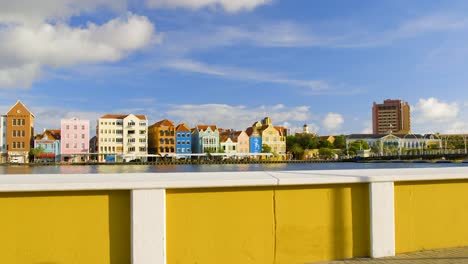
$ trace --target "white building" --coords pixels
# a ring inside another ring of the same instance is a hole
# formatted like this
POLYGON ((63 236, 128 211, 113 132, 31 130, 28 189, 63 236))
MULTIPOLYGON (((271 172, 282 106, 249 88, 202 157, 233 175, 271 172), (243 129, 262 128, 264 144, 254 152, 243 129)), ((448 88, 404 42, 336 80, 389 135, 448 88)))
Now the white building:
POLYGON ((99 118, 96 129, 97 139, 97 144, 98 160, 101 162, 105 161, 110 162, 117 161, 115 162, 129 161, 138 159, 142 160, 146 160, 147 151, 148 133, 148 123, 145 115, 132 115, 134 114, 124 115, 108 114, 99 118))
POLYGON ((368 143, 370 147, 374 147, 378 149, 382 152, 385 148, 404 149, 409 149, 422 151, 430 147, 442 148, 442 140, 434 134, 419 135, 421 134, 353 134, 346 137, 346 142, 347 146, 352 143, 356 141, 360 140, 364 141, 368 143))
POLYGON ((227 154, 233 154, 238 153, 238 143, 233 140, 229 135, 224 135, 220 137, 220 145, 221 151, 227 154))
POLYGON ((7 146, 6 133, 7 124, 6 117, 5 115, 1 115, 0 118, 0 163, 2 163, 6 162, 7 158, 7 146))

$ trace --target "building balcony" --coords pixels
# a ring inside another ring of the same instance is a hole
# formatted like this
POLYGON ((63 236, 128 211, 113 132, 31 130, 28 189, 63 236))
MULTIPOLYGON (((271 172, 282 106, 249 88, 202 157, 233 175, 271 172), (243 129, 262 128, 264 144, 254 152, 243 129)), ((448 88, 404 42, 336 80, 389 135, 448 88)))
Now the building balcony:
POLYGON ((450 168, 304 171, 198 173, 86 174, 28 175, 0 175, 0 207, 4 229, 0 241, 4 250, 0 257, 1 263, 101 263, 106 264, 129 263, 229 263, 310 263, 357 257, 382 257, 428 249, 468 246, 468 196, 468 167, 450 168))

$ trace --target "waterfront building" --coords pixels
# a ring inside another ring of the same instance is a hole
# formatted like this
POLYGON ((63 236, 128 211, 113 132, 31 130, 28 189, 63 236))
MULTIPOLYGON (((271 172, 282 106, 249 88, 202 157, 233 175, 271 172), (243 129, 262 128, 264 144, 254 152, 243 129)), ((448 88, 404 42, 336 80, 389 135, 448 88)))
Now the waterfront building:
POLYGON ((92 155, 90 155, 89 160, 93 161, 97 161, 98 159, 97 155, 98 151, 98 141, 97 136, 93 136, 89 141, 89 153, 92 153, 92 155))
POLYGON ((188 154, 192 153, 192 138, 191 129, 185 124, 179 124, 176 128, 176 154, 188 154))
POLYGON ((142 159, 146 160, 145 156, 147 155, 147 132, 148 128, 147 123, 147 119, 145 115, 139 115, 129 114, 125 115, 117 114, 106 114, 98 119, 96 131, 97 135, 98 153, 98 159, 101 163, 102 161, 111 162, 116 162, 129 161, 138 159, 142 159))
POLYGON ((150 154, 158 154, 162 156, 173 156, 176 152, 176 144, 175 127, 172 121, 165 119, 151 125, 148 129, 148 148, 150 154))
POLYGON ((7 161, 15 163, 29 163, 29 153, 33 144, 34 122, 35 117, 19 99, 7 112, 6 123, 7 161))
POLYGON ((346 137, 346 145, 348 146, 353 142, 361 140, 367 142, 371 148, 377 148, 381 154, 385 149, 393 149, 394 151, 403 149, 410 150, 414 150, 423 151, 429 148, 442 148, 442 139, 434 134, 418 135, 420 134, 351 134, 346 137))
POLYGON ((34 141, 34 147, 36 151, 40 149, 40 153, 34 154, 34 162, 59 162, 61 159, 61 130, 55 129, 45 129, 43 133, 35 136, 34 141))
POLYGON ((226 131, 220 134, 220 151, 227 154, 231 154, 238 153, 238 142, 234 139, 233 134, 231 131, 226 131))
POLYGON ((237 131, 233 133, 233 139, 236 143, 237 141, 237 152, 240 153, 248 153, 250 152, 249 147, 249 138, 248 134, 244 131, 237 131))
POLYGON ((249 127, 246 131, 246 132, 249 137, 249 152, 252 153, 261 153, 262 151, 262 137, 257 126, 255 125, 256 123, 251 127, 249 127))
POLYGON ((81 120, 77 118, 70 119, 61 119, 61 133, 62 137, 61 141, 61 161, 69 162, 68 161, 74 162, 87 161, 89 152, 89 144, 90 124, 89 120, 81 120))
POLYGON ((251 144, 250 153, 259 153, 258 148, 259 143, 263 146, 268 145, 273 153, 276 153, 282 155, 286 155, 286 131, 287 131, 284 127, 274 126, 273 125, 270 118, 266 117, 260 122, 255 122, 251 127, 247 129, 247 133, 251 139, 251 144), (258 139, 257 133, 261 138, 261 143, 258 139))
POLYGON ((5 163, 7 159, 7 146, 6 135, 7 121, 6 115, 0 115, 0 163, 5 163))
POLYGON ((372 111, 373 125, 373 134, 406 134, 410 133, 411 127, 410 111, 410 107, 408 103, 401 100, 394 100, 388 99, 384 100, 383 104, 378 104, 374 102, 372 111))
POLYGON ((215 125, 197 125, 192 132, 192 153, 219 152, 219 131, 215 125))

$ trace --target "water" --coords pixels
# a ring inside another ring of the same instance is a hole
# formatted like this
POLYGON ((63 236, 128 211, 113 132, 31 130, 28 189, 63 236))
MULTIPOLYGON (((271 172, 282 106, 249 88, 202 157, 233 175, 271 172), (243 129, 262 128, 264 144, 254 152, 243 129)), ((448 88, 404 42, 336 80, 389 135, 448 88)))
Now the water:
POLYGON ((10 166, 0 166, 0 174, 85 174, 108 173, 156 173, 179 172, 217 172, 240 171, 269 171, 292 170, 338 170, 361 169, 409 168, 426 168, 449 167, 468 167, 468 163, 298 163, 296 164, 234 164, 212 165, 91 165, 81 166, 77 165, 69 166, 65 165, 57 166, 20 166, 16 165, 10 166))

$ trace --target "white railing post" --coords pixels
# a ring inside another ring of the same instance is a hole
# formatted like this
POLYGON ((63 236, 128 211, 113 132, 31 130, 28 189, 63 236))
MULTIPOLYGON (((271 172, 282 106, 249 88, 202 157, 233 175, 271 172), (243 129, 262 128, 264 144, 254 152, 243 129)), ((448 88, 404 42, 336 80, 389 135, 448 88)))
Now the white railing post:
POLYGON ((371 253, 372 258, 386 257, 395 255, 395 237, 394 192, 394 182, 376 182, 369 184, 370 210, 370 219, 371 253))
POLYGON ((150 189, 146 190, 131 190, 131 244, 132 264, 166 264, 166 194, 165 189, 150 189))

